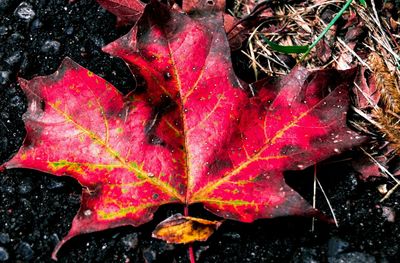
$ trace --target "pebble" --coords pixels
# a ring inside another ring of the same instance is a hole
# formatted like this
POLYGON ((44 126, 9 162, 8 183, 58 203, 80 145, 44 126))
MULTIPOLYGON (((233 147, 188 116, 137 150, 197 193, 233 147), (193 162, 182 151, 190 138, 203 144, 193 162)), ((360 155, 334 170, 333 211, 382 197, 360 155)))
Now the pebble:
POLYGON ((224 233, 223 236, 226 237, 233 239, 238 240, 241 238, 240 234, 235 232, 226 232, 228 233, 224 233))
POLYGON ((8 233, 0 233, 0 243, 2 244, 6 244, 10 242, 10 238, 8 233))
POLYGON ((105 46, 105 42, 103 38, 99 36, 95 36, 91 37, 91 39, 95 46, 99 47, 97 48, 103 48, 101 47, 105 46))
POLYGON ((396 219, 396 213, 394 209, 390 207, 384 206, 382 208, 382 216, 389 222, 394 223, 396 219))
POLYGON ((52 233, 54 234, 50 235, 49 240, 53 246, 56 246, 60 241, 59 237, 58 237, 57 233, 52 233))
POLYGON ((2 247, 0 247, 0 261, 3 262, 8 260, 9 259, 9 255, 6 249, 2 247))
POLYGON ((61 46, 61 43, 57 41, 53 40, 46 40, 44 44, 42 45, 41 50, 42 52, 47 53, 54 54, 58 53, 61 46))
POLYGON ((319 261, 317 255, 318 254, 316 250, 317 249, 309 248, 304 248, 302 247, 298 253, 296 253, 292 260, 293 263, 318 263, 319 261))
POLYGON ((74 33, 74 29, 73 26, 70 26, 65 29, 65 33, 68 35, 72 35, 74 33))
POLYGON ((11 35, 8 40, 9 43, 12 44, 18 44, 19 46, 20 42, 22 42, 25 38, 20 33, 16 32, 12 34, 11 35))
POLYGON ((358 186, 358 182, 357 177, 355 174, 356 173, 351 173, 350 175, 349 173, 349 178, 351 185, 351 191, 355 191, 356 190, 358 186))
POLYGON ((19 243, 17 248, 16 251, 16 252, 22 260, 26 260, 27 261, 32 259, 34 254, 34 252, 29 244, 25 242, 20 242, 22 243, 19 243))
POLYGON ((9 8, 11 3, 14 0, 0 0, 0 11, 5 11, 9 8))
POLYGON ((46 185, 46 188, 50 190, 55 190, 63 188, 65 185, 66 184, 62 181, 60 181, 58 180, 53 178, 49 178, 49 179, 46 185))
POLYGON ((28 65, 29 67, 28 53, 24 52, 23 57, 23 59, 20 65, 20 70, 18 71, 23 72, 27 69, 28 65))
POLYGON ((24 178, 18 186, 18 193, 23 194, 27 194, 31 192, 33 188, 33 183, 31 179, 29 178, 24 178))
POLYGON ((10 114, 8 112, 4 111, 3 111, 1 112, 0 113, 0 117, 3 119, 9 119, 10 118, 10 114))
POLYGON ((346 253, 338 255, 335 257, 328 257, 328 262, 331 263, 376 263, 376 262, 375 258, 371 255, 365 253, 359 252, 349 252, 351 253, 346 253))
POLYGON ((209 246, 202 246, 198 247, 195 251, 195 256, 196 262, 200 262, 201 257, 202 259, 202 254, 208 250, 209 248, 209 246))
POLYGON ((9 105, 16 108, 24 108, 25 104, 23 99, 22 97, 18 95, 14 95, 9 101, 9 105))
POLYGON ((9 82, 10 78, 9 79, 11 72, 7 71, 0 71, 0 84, 3 85, 7 84, 9 82))
POLYGON ((14 52, 11 56, 6 59, 5 58, 5 62, 11 66, 11 67, 15 66, 21 62, 22 58, 22 53, 21 51, 17 51, 15 52, 14 52))
POLYGON ((35 16, 36 15, 34 10, 33 9, 32 5, 29 4, 25 2, 22 2, 15 10, 14 14, 17 16, 21 19, 28 22, 32 20, 35 16))
POLYGON ((126 251, 133 250, 138 246, 139 239, 138 238, 138 234, 136 233, 131 234, 127 235, 121 239, 126 251))
MULTIPOLYGON (((0 149, 7 149, 8 143, 7 137, 4 137, 0 139, 0 149)), ((0 192, 4 192, 3 189, 0 188, 0 192)), ((0 121, 2 121, 1 119, 0 121)), ((4 125, 3 126, 4 128, 4 125)))
POLYGON ((143 254, 143 258, 145 262, 146 263, 151 263, 155 262, 156 258, 156 252, 153 250, 149 248, 145 249, 144 249, 142 253, 143 254))
POLYGON ((8 28, 5 26, 0 26, 0 36, 3 36, 7 34, 8 32, 8 28))
POLYGON ((0 191, 8 194, 12 194, 16 191, 15 190, 12 186, 4 186, 6 187, 2 187, 1 186, 0 191))
POLYGON ((43 25, 43 24, 38 18, 34 20, 33 21, 31 26, 31 30, 33 31, 36 31, 42 27, 43 25))
POLYGON ((341 239, 336 237, 332 237, 328 242, 328 252, 327 250, 328 257, 332 257, 337 255, 343 252, 349 247, 349 243, 341 239))

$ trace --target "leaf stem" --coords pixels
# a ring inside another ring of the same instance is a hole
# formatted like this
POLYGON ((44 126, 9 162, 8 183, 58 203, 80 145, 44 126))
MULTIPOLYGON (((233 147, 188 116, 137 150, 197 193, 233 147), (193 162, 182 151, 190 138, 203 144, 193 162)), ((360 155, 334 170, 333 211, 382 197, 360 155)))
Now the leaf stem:
MULTIPOLYGON (((196 263, 194 252, 193 245, 191 244, 189 244, 188 250, 189 260, 190 258, 190 263, 196 263)), ((184 208, 184 216, 189 216, 189 210, 188 205, 185 205, 184 208)))
POLYGON ((188 250, 189 255, 190 263, 196 263, 194 253, 193 245, 191 244, 190 243, 188 250))

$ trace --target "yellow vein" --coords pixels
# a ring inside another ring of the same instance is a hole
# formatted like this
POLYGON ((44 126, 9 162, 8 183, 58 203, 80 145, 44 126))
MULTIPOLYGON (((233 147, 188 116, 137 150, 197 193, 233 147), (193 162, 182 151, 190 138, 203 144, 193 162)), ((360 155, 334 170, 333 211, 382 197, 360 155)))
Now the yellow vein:
MULTIPOLYGON (((181 95, 182 93, 182 83, 180 79, 178 71, 175 60, 174 59, 172 50, 170 46, 169 40, 167 38, 167 43, 169 55, 170 56, 173 70, 173 73, 176 79, 177 87, 180 93, 181 95)), ((192 179, 189 175, 190 175, 189 169, 190 159, 190 152, 186 150, 185 152, 184 150, 185 157, 185 169, 187 181, 185 203, 187 202, 187 198, 191 188, 193 184, 192 179)), ((186 121, 186 117, 184 113, 184 106, 182 96, 181 98, 181 106, 180 115, 182 120, 183 126, 183 127, 184 149, 186 149, 189 144, 186 132, 188 129, 186 121)))
POLYGON ((214 198, 204 198, 206 199, 201 199, 202 204, 203 203, 205 202, 210 203, 214 203, 224 205, 244 206, 248 206, 249 205, 254 206, 259 205, 254 202, 255 201, 251 202, 240 200, 222 200, 214 198))
POLYGON ((98 96, 96 96, 94 92, 90 86, 88 86, 89 89, 92 94, 92 97, 95 98, 96 104, 97 104, 101 114, 105 128, 106 135, 105 139, 105 143, 108 144, 109 142, 109 125, 107 117, 106 117, 104 108, 101 104, 98 98, 98 96))
MULTIPOLYGON (((156 76, 156 74, 151 70, 149 69, 153 69, 150 67, 139 67, 140 71, 144 71, 144 72, 149 74, 151 79, 158 85, 158 89, 159 88, 168 96, 172 98, 172 95, 168 91, 165 86, 161 84, 156 76)), ((137 65, 139 65, 139 62, 134 62, 139 60, 140 59, 135 59, 135 60, 131 62, 134 63, 137 65)), ((143 77, 144 76, 146 75, 142 73, 143 77)), ((141 60, 143 60, 142 58, 141 60)))
POLYGON ((189 133, 193 131, 196 127, 200 126, 206 122, 212 115, 220 105, 223 95, 218 98, 217 104, 216 102, 215 104, 211 111, 199 122, 195 125, 189 129, 187 133, 189 133))
MULTIPOLYGON (((263 152, 269 148, 280 138, 284 135, 287 130, 293 127, 319 105, 319 102, 306 111, 301 114, 292 120, 289 124, 284 126, 281 130, 278 131, 272 139, 266 141, 264 146, 255 154, 248 159, 243 162, 236 168, 224 174, 221 180, 214 181, 209 183, 204 187, 196 192, 194 195, 196 200, 207 194, 222 184, 230 180, 231 177, 237 174, 246 167, 250 164, 255 161, 260 160, 260 156, 263 152)), ((274 159, 287 158, 287 156, 270 156, 273 158, 267 157, 262 157, 262 160, 269 160, 274 159)))
MULTIPOLYGON (((199 73, 198 77, 192 86, 185 95, 182 100, 183 105, 185 103, 190 95, 194 92, 198 85, 198 84, 202 78, 203 75, 205 71, 205 67, 204 65, 201 69, 200 73, 199 73)), ((205 59, 205 63, 207 61, 208 57, 205 59)))
POLYGON ((84 127, 80 124, 73 120, 71 116, 64 112, 52 103, 48 104, 57 112, 65 118, 65 119, 73 124, 90 138, 95 141, 100 145, 103 146, 110 155, 121 163, 126 170, 132 170, 149 179, 152 183, 165 191, 179 200, 183 201, 182 196, 173 187, 166 183, 161 181, 156 177, 151 177, 144 171, 133 166, 128 164, 124 159, 120 157, 119 153, 113 149, 107 144, 97 135, 84 127))
POLYGON ((171 124, 168 120, 164 121, 166 122, 167 126, 173 130, 177 136, 178 137, 182 136, 181 135, 181 131, 180 131, 176 128, 175 128, 173 124, 171 124))
MULTIPOLYGON (((263 157, 259 157, 263 151, 262 149, 261 151, 254 155, 249 159, 241 163, 239 166, 232 170, 228 172, 219 180, 208 183, 208 184, 194 194, 193 195, 194 199, 196 202, 204 200, 204 197, 223 183, 230 182, 231 177, 238 174, 240 172, 247 167, 252 163, 259 160, 268 161, 266 160, 283 159, 288 157, 286 156, 275 156, 263 157)), ((258 175, 254 175, 252 176, 256 176, 258 175)), ((250 177, 249 180, 251 179, 250 177)))

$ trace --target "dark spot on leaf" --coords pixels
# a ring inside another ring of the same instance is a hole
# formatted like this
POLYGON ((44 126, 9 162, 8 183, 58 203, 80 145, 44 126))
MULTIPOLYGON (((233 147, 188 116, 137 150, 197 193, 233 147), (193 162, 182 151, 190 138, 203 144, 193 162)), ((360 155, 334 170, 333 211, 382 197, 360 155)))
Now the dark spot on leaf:
POLYGON ((215 175, 219 173, 220 171, 228 168, 232 168, 233 165, 230 159, 216 159, 215 161, 210 164, 208 168, 209 168, 208 173, 209 171, 210 175, 215 175))
POLYGON ((192 221, 192 228, 194 231, 201 228, 203 226, 201 224, 195 221, 192 221))
POLYGON ((163 75, 163 76, 165 80, 169 80, 173 77, 172 76, 170 72, 165 72, 163 75))
POLYGON ((148 136, 149 140, 149 143, 155 145, 163 145, 163 140, 154 134, 152 134, 148 136))
POLYGON ((261 182, 266 180, 267 178, 268 180, 268 173, 264 172, 262 172, 251 180, 253 182, 261 182))
POLYGON ((150 53, 148 50, 143 49, 139 51, 141 52, 140 53, 143 58, 147 61, 150 62, 154 62, 152 61, 156 60, 156 56, 155 55, 150 53))
POLYGON ((302 148, 298 146, 294 145, 287 145, 283 147, 280 152, 283 155, 289 155, 297 153, 302 150, 302 148))
POLYGON ((40 109, 44 112, 45 111, 45 107, 46 105, 44 101, 45 100, 40 100, 40 109))
POLYGON ((151 117, 146 124, 145 129, 145 134, 148 135, 155 132, 156 128, 160 121, 163 115, 164 115, 174 109, 175 109, 176 105, 176 104, 172 99, 167 96, 162 96, 162 97, 159 103, 153 107, 153 111, 151 117))

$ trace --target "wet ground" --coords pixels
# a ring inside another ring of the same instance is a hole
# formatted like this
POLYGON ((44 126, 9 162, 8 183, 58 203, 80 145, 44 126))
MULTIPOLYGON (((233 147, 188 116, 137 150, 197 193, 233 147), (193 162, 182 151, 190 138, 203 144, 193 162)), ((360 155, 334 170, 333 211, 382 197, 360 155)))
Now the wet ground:
MULTIPOLYGON (((207 242, 195 244, 196 255, 199 262, 327 262, 331 263, 346 262, 400 262, 400 221, 396 216, 400 209, 400 192, 395 192, 385 203, 378 203, 381 196, 376 187, 387 180, 383 179, 366 182, 360 181, 348 162, 342 161, 357 154, 353 152, 336 158, 336 162, 328 162, 318 167, 318 176, 334 209, 340 227, 317 221, 312 232, 312 218, 281 218, 270 220, 260 220, 252 224, 227 221, 207 242)), ((30 1, 0 0, 0 162, 4 162, 16 152, 24 137, 24 130, 21 116, 25 110, 25 99, 17 83, 17 77, 30 78, 51 73, 57 68, 63 58, 67 56, 108 80, 125 93, 135 87, 135 82, 124 63, 101 52, 101 47, 127 32, 129 28, 115 28, 115 18, 97 5, 96 1, 82 0, 69 4, 67 0, 34 0, 30 1)), ((0 262, 51 262, 50 255, 56 243, 67 233, 72 219, 79 207, 81 189, 78 183, 69 178, 59 178, 29 170, 8 170, 0 173, 0 262)), ((126 227, 80 236, 70 241, 59 253, 59 262, 187 262, 186 246, 170 245, 151 238, 151 232, 156 224, 175 212, 182 212, 182 206, 164 206, 157 212, 152 222, 138 228, 126 227)), ((288 173, 287 182, 307 199, 312 202, 313 168, 299 173, 288 173)), ((331 214, 322 195, 318 190, 317 207, 326 213, 331 214)), ((199 206, 190 207, 191 214, 214 218, 199 206)))

